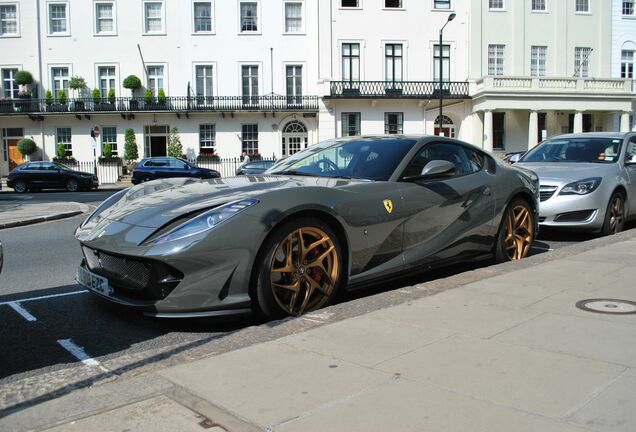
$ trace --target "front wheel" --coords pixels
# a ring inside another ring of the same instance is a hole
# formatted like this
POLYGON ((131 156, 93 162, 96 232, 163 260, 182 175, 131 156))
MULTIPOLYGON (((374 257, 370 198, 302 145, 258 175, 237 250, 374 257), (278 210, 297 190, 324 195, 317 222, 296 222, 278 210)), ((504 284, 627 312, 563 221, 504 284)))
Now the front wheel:
POLYGON ((67 191, 72 192, 77 192, 79 189, 79 183, 76 181, 78 180, 70 179, 69 179, 66 184, 66 187, 67 191))
POLYGON ((608 235, 615 234, 623 230, 625 219, 625 203, 622 194, 618 193, 614 193, 609 201, 601 233, 603 236, 608 235))
POLYGON ((254 293, 255 305, 266 318, 273 319, 291 315, 296 316, 318 309, 330 303, 335 296, 344 276, 343 271, 342 251, 338 239, 332 229, 326 224, 319 220, 311 218, 301 218, 284 224, 265 242, 257 270, 257 281, 254 293))
POLYGON ((498 232, 495 248, 495 258, 497 262, 503 262, 522 259, 527 256, 530 251, 534 237, 535 224, 533 211, 529 204, 523 199, 514 199, 507 207, 498 232))
POLYGON ((28 187, 25 181, 21 180, 16 180, 13 185, 13 188, 15 192, 20 193, 25 193, 28 189, 28 187))

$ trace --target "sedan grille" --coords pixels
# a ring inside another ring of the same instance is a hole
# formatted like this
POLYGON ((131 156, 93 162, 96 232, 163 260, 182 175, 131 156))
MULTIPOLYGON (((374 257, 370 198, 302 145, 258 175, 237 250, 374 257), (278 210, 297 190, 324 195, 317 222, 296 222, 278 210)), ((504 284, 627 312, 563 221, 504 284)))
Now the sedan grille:
POLYGON ((547 186, 541 185, 540 188, 540 201, 542 202, 547 200, 553 196, 557 189, 557 186, 547 186))

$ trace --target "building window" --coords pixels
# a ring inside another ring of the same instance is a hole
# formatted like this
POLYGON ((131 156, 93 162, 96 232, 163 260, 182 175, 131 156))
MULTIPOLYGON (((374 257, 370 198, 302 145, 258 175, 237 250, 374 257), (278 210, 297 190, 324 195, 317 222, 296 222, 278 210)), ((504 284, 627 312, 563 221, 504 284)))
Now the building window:
POLYGON ((547 11, 546 0, 532 0, 531 4, 532 10, 533 11, 547 11))
POLYGON ((546 76, 546 68, 547 46, 531 46, 531 76, 546 76))
POLYGON ((258 124, 243 124, 242 127, 242 152, 245 152, 249 154, 255 154, 259 153, 258 146, 258 124))
POLYGON ((99 83, 99 87, 100 93, 102 98, 106 98, 110 89, 115 90, 116 70, 115 66, 99 66, 98 69, 99 83))
POLYGON ((505 148, 505 112, 493 112, 493 148, 501 150, 505 148))
POLYGON ((199 137, 200 153, 215 153, 216 147, 215 148, 216 138, 216 129, 214 124, 201 124, 199 127, 199 137))
POLYGON ((164 33, 164 19, 163 2, 144 2, 144 27, 145 33, 164 33))
POLYGON ((451 1, 449 0, 434 0, 434 9, 451 9, 451 1))
POLYGON ((56 128, 56 149, 57 145, 61 143, 65 145, 66 151, 66 157, 72 156, 71 132, 71 128, 56 128))
POLYGON ((488 45, 488 75, 504 75, 504 51, 505 45, 488 45))
POLYGON ((385 8, 402 8, 402 0, 385 0, 384 4, 385 8))
POLYGON ((10 69, 2 69, 2 87, 3 91, 2 93, 3 97, 8 98, 18 98, 19 86, 15 82, 14 76, 18 71, 18 69, 12 68, 10 69))
POLYGON ((194 33, 209 33, 213 31, 212 22, 212 2, 208 1, 204 2, 193 2, 194 28, 194 33))
POLYGON ((589 77, 589 58, 593 48, 585 47, 575 47, 575 62, 574 67, 575 71, 574 76, 581 77, 589 77))
POLYGON ((213 94, 213 65, 196 65, 195 68, 195 84, 196 88, 195 89, 198 100, 209 98, 212 98, 213 94))
POLYGON ((258 66, 254 65, 243 65, 242 68, 242 88, 243 104, 257 105, 258 103, 259 86, 258 81, 259 81, 258 66))
POLYGON ((99 2, 95 4, 95 28, 97 34, 111 34, 115 33, 115 22, 114 3, 110 2, 99 2))
POLYGON ((634 78, 634 51, 628 50, 622 50, 621 55, 621 78, 625 78, 632 79, 634 78))
POLYGON ((116 127, 108 127, 104 126, 106 127, 102 127, 101 133, 102 139, 102 155, 105 144, 109 144, 111 148, 112 155, 115 156, 118 154, 117 143, 117 131, 116 127))
POLYGON ((302 103, 302 65, 287 65, 286 68, 286 83, 287 103, 301 105, 302 103))
POLYGON ((303 31, 302 8, 302 2, 286 2, 284 6, 285 6, 285 33, 300 33, 303 31))
POLYGON ((385 44, 385 67, 386 81, 394 82, 395 81, 402 81, 403 62, 402 49, 402 44, 385 44))
POLYGON ((357 43, 342 43, 342 77, 344 81, 360 81, 360 45, 357 43))
POLYGON ((53 97, 58 98, 60 90, 63 90, 68 96, 69 84, 69 69, 66 67, 55 67, 51 69, 52 82, 53 86, 53 97))
POLYGON ((403 134, 403 113, 399 112, 388 112, 384 114, 384 134, 403 134))
POLYGON ((240 24, 241 32, 258 32, 258 4, 255 2, 240 2, 240 24))
POLYGON ((356 136, 361 134, 360 123, 361 114, 358 112, 343 112, 341 115, 342 130, 341 131, 342 137, 351 136, 356 136))
POLYGON ((158 95, 159 89, 164 88, 164 66, 157 65, 155 66, 147 66, 148 80, 147 84, 147 88, 151 90, 155 96, 158 95))
POLYGON ((359 6, 359 0, 341 0, 341 7, 344 8, 358 8, 359 6))
POLYGON ((17 8, 17 4, 7 4, 3 5, 0 5, 0 36, 13 36, 18 35, 18 27, 17 8))
POLYGON ((635 10, 634 3, 635 5, 635 0, 623 0, 622 5, 622 15, 629 16, 634 16, 635 14, 635 10))
POLYGON ((60 34, 68 34, 68 4, 64 3, 48 3, 49 19, 49 34, 53 35, 60 34))
POLYGON ((504 8, 504 0, 489 0, 489 9, 492 10, 503 10, 504 8))
POLYGON ((442 81, 450 81, 450 45, 442 45, 441 60, 440 57, 440 52, 439 45, 434 45, 434 79, 437 83, 440 78, 440 60, 442 67, 442 81))
POLYGON ((590 7, 589 0, 576 0, 576 2, 575 9, 577 13, 589 13, 590 11, 590 7))

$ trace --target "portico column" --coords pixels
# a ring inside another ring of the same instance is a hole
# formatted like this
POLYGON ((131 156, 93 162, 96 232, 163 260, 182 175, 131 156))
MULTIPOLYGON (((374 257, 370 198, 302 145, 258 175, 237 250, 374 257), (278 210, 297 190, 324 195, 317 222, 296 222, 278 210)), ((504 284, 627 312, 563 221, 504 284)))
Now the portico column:
POLYGON ((493 152, 493 116, 492 111, 486 110, 484 113, 484 125, 483 146, 484 150, 489 152, 493 152))
POLYGON ((538 144, 538 111, 530 111, 528 131, 528 150, 532 149, 532 148, 538 144))
POLYGON ((620 132, 629 132, 630 130, 629 117, 629 112, 622 112, 620 118, 620 132))
POLYGON ((583 113, 580 111, 576 111, 574 115, 574 119, 573 130, 574 133, 582 133, 583 131, 583 113))

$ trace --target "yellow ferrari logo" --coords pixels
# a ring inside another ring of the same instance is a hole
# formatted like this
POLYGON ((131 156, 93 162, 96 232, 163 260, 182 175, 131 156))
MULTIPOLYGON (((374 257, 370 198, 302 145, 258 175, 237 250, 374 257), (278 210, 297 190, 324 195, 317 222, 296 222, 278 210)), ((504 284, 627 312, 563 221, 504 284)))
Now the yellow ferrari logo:
POLYGON ((385 208, 388 213, 392 213, 393 208, 393 204, 391 200, 387 199, 383 201, 384 205, 385 208))

